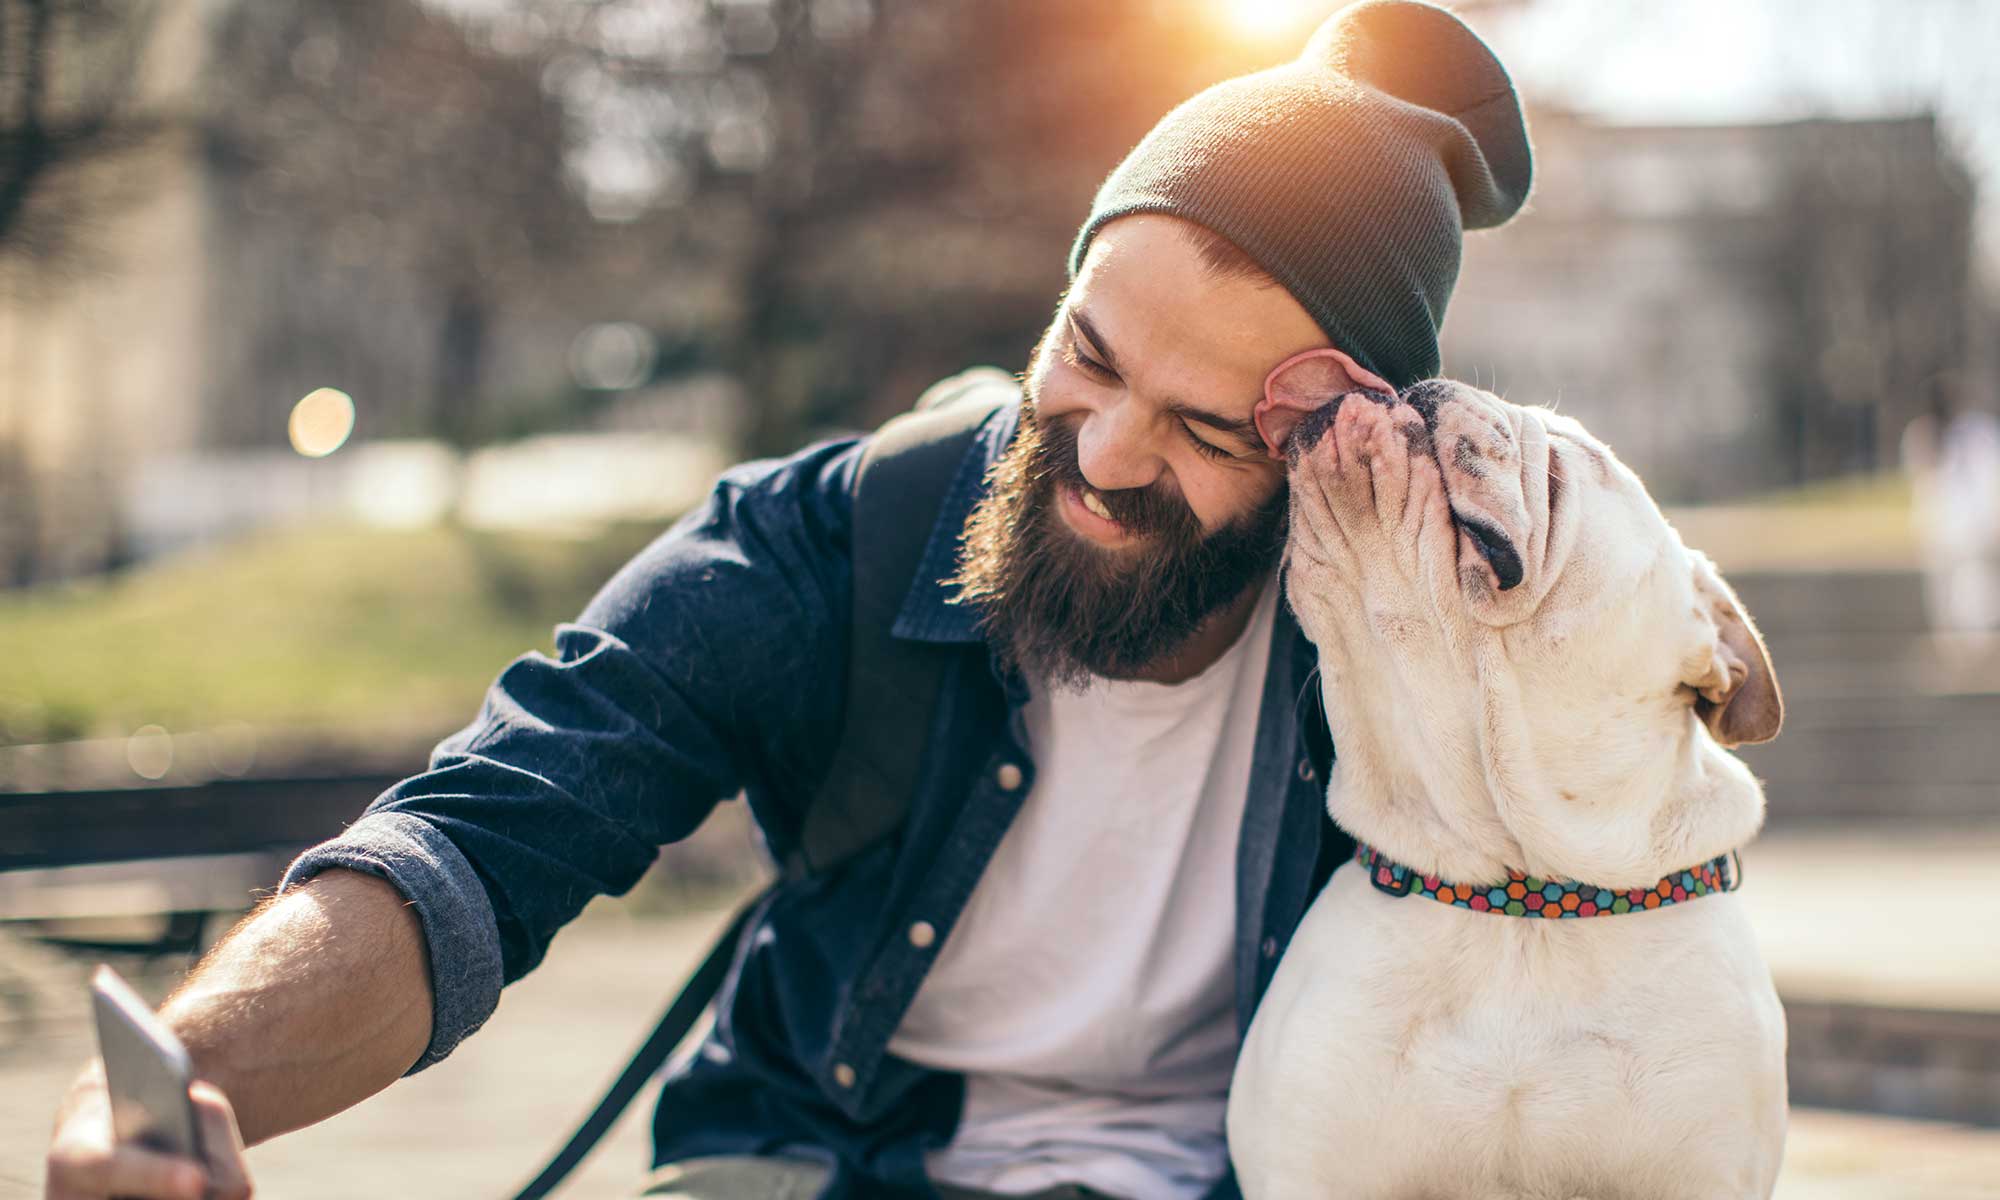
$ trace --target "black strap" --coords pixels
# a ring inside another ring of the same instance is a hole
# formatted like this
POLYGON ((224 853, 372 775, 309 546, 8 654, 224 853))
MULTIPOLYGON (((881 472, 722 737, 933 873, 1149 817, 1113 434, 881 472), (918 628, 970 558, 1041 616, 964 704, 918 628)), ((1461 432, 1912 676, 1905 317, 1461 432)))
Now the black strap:
POLYGON ((681 1043, 710 1003, 732 963, 736 946, 753 913, 760 909, 769 891, 742 907, 625 1068, 593 1110, 541 1172, 517 1194, 515 1200, 539 1200, 548 1195, 595 1146, 681 1043))
POLYGON ((823 873, 896 830, 907 814, 914 794, 929 722, 953 647, 895 639, 891 629, 923 557, 938 510, 980 426, 1002 401, 1019 399, 1012 377, 975 383, 933 407, 899 416, 881 427, 858 467, 853 520, 853 576, 849 668, 842 733, 825 778, 804 819, 799 846, 788 865, 795 873, 823 873))
MULTIPOLYGON (((914 412, 892 419, 871 439, 856 470, 853 523, 853 610, 845 723, 825 781, 805 815, 800 846, 788 868, 810 872, 825 871, 895 830, 910 809, 917 769, 949 651, 940 647, 894 639, 890 629, 923 556, 938 511, 980 425, 1002 403, 1019 401, 1018 385, 1006 374, 985 368, 953 377, 929 389, 914 412)), ((560 1150, 514 1200, 542 1200, 583 1160, 684 1040, 718 991, 751 918, 779 885, 774 885, 740 910, 606 1094, 560 1150)))

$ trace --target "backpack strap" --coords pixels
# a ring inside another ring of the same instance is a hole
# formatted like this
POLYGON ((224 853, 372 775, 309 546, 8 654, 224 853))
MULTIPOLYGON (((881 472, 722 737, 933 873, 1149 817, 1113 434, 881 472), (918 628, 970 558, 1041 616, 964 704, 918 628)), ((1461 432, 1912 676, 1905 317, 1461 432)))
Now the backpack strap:
POLYGON ((766 890, 741 908, 621 1073, 580 1126, 536 1176, 514 1195, 514 1200, 544 1200, 596 1146, 636 1096, 651 1081, 706 1010, 733 963, 738 943, 775 888, 766 890))
POLYGON ((805 816, 799 843, 786 865, 793 874, 826 872, 898 829, 911 806, 934 708, 945 670, 956 648, 897 639, 890 632, 926 549, 939 509, 981 425, 1000 405, 1019 401, 1018 383, 1005 373, 989 369, 955 376, 931 388, 913 411, 886 422, 863 452, 854 483, 850 649, 842 731, 826 775, 805 816))

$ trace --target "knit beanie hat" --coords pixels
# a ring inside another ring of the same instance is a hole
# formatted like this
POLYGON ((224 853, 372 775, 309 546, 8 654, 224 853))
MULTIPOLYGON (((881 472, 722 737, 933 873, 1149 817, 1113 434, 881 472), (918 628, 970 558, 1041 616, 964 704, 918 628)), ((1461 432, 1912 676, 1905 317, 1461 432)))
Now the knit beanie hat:
POLYGON ((1299 301, 1338 349, 1400 389, 1439 372, 1438 334, 1459 268, 1463 229, 1498 226, 1519 210, 1531 186, 1531 150, 1519 102, 1506 70, 1480 38, 1446 10, 1412 0, 1364 0, 1328 18, 1293 62, 1215 85, 1171 111, 1106 179, 1073 246, 1068 270, 1073 281, 1096 232, 1118 216, 1159 212, 1189 219, 1232 241, 1299 301))

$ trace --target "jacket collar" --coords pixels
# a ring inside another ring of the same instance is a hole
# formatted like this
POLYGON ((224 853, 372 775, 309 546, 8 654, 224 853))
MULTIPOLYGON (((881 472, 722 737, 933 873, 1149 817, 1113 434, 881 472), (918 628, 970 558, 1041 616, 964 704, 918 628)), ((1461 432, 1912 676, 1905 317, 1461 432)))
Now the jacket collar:
POLYGON ((987 471, 1010 443, 1018 427, 1019 406, 1003 405, 983 423, 955 474, 927 541, 918 571, 906 593, 890 632, 897 638, 933 643, 956 644, 982 642, 976 608, 952 602, 953 591, 943 581, 956 572, 961 532, 970 513, 985 494, 987 471))

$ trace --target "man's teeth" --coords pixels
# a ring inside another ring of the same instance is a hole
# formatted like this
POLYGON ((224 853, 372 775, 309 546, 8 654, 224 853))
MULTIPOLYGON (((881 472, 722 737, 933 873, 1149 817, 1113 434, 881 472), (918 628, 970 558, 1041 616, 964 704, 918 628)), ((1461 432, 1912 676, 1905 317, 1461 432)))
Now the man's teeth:
POLYGON ((1082 502, 1087 509, 1094 514, 1108 521, 1116 521, 1101 499, 1095 492, 1088 490, 1082 490, 1082 502))

